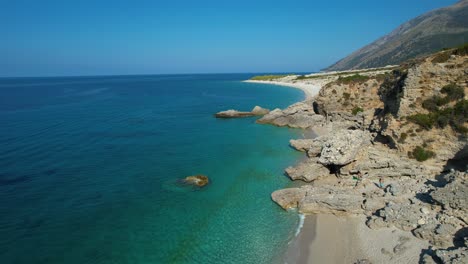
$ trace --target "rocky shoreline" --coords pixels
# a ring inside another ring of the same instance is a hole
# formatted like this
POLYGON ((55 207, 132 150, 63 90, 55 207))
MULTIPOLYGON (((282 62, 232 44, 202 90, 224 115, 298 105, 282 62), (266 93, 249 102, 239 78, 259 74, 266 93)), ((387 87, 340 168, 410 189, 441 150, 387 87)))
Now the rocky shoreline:
MULTIPOLYGON (((285 85, 294 84, 296 88, 306 85, 320 88, 317 96, 313 97, 309 94, 304 102, 297 103, 285 109, 276 109, 259 118, 256 123, 305 129, 320 129, 329 132, 317 138, 291 140, 292 147, 307 154, 307 159, 292 167, 287 168, 285 174, 293 180, 304 182, 301 187, 278 190, 272 193, 272 200, 285 209, 296 208, 302 214, 330 214, 348 217, 364 216, 366 227, 373 230, 398 229, 431 245, 419 252, 419 256, 410 256, 422 263, 468 263, 468 157, 466 131, 467 120, 468 68, 468 56, 452 55, 445 63, 434 62, 435 54, 397 67, 360 71, 312 75, 280 78, 273 81, 285 85), (436 99, 445 103, 434 110, 427 105, 436 99), (425 117, 433 117, 438 120, 430 125, 423 123, 425 117), (456 120, 443 120, 455 116, 461 107, 461 116, 456 120), (452 111, 452 116, 443 116, 444 111, 452 111), (456 99, 449 91, 456 90, 458 94, 456 99), (435 116, 432 111, 443 113, 435 116)), ((382 247, 381 254, 365 254, 351 261, 358 263, 399 263, 405 254, 415 254, 402 247, 387 253, 382 247)))

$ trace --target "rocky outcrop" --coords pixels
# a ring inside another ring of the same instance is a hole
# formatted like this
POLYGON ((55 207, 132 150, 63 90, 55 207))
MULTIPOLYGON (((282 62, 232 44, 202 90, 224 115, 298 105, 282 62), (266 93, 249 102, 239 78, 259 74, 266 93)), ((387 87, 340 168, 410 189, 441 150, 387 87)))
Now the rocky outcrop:
POLYGON ((269 109, 266 109, 259 106, 255 106, 252 110, 251 113, 257 116, 264 115, 269 113, 269 109))
POLYGON ((314 143, 315 142, 314 139, 295 139, 297 140, 291 139, 289 142, 291 147, 292 147, 297 150, 303 152, 307 152, 309 149, 314 143))
POLYGON ((243 112, 235 110, 228 110, 219 112, 215 114, 216 119, 217 118, 233 118, 248 117, 264 115, 270 112, 268 111, 270 110, 256 106, 249 112, 243 112))
POLYGON ((308 128, 316 126, 321 126, 325 123, 325 118, 321 115, 316 114, 311 104, 306 102, 300 102, 295 104, 294 104, 283 110, 279 109, 275 109, 256 121, 257 123, 264 124, 271 124, 277 126, 287 126, 293 128, 308 128))
POLYGON ((359 130, 342 130, 335 133, 329 137, 327 139, 323 145, 319 160, 318 162, 324 165, 331 165, 342 166, 350 163, 354 161, 359 151, 369 142, 367 133, 359 130))
POLYGON ((305 182, 311 182, 321 177, 325 177, 331 174, 330 173, 329 169, 322 165, 317 162, 317 159, 308 159, 304 161, 293 167, 288 167, 285 171, 288 177, 289 177, 293 180, 301 180, 305 182))
POLYGON ((317 187, 313 186, 309 186, 306 188, 306 194, 299 204, 299 211, 303 213, 314 213, 312 214, 321 213, 336 214, 351 213, 355 214, 363 212, 362 205, 364 198, 355 191, 355 190, 347 188, 341 188, 322 186, 317 187))
POLYGON ((299 188, 286 188, 288 189, 284 189, 278 190, 272 193, 271 197, 273 201, 274 201, 284 209, 297 208, 300 201, 304 198, 305 194, 305 189, 299 188))
POLYGON ((184 179, 183 182, 187 184, 194 185, 199 187, 203 187, 207 185, 209 183, 209 179, 207 176, 203 175, 195 175, 193 176, 189 176, 184 179))
POLYGON ((468 173, 460 172, 453 171, 445 176, 444 180, 449 182, 443 188, 439 188, 432 192, 431 195, 435 202, 439 203, 443 207, 444 213, 450 216, 455 217, 464 221, 464 223, 468 225, 468 173))

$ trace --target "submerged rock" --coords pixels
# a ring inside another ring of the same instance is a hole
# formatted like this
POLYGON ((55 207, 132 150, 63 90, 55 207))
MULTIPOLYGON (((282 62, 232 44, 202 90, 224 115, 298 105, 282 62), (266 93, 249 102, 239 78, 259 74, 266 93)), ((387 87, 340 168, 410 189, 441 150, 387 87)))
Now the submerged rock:
POLYGON ((217 118, 234 118, 247 117, 264 115, 270 112, 268 111, 270 110, 257 106, 255 106, 252 110, 251 112, 245 112, 234 110, 233 109, 219 112, 215 114, 216 119, 217 118))
POLYGON ((186 177, 183 181, 188 184, 194 185, 200 187, 206 186, 209 182, 209 178, 207 176, 203 175, 193 175, 195 176, 190 176, 186 177))

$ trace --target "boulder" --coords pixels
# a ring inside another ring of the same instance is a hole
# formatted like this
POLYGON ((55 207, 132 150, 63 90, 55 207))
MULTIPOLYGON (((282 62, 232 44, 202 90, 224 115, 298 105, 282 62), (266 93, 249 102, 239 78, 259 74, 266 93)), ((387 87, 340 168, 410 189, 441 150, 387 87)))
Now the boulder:
POLYGON ((317 163, 317 159, 308 159, 304 161, 293 167, 288 167, 285 171, 288 177, 289 177, 293 180, 301 180, 305 182, 310 182, 315 180, 321 177, 330 175, 330 170, 321 164, 317 163))
POLYGON ((194 185, 200 187, 206 186, 209 182, 209 178, 207 176, 203 175, 193 175, 195 176, 190 176, 186 177, 183 181, 188 184, 194 185))
POLYGON ((323 146, 320 156, 319 163, 326 165, 336 165, 341 166, 346 165, 354 161, 358 153, 364 146, 367 142, 367 133, 359 130, 341 130, 335 133, 328 137, 323 146))

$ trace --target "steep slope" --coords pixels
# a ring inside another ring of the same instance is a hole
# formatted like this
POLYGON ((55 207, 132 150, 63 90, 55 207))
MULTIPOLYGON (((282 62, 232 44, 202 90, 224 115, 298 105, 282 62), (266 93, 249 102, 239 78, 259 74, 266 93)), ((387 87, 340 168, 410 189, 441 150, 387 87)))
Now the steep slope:
POLYGON ((329 67, 324 70, 330 71, 379 67, 398 64, 406 60, 420 56, 427 55, 443 48, 456 46, 468 42, 468 0, 463 0, 453 5, 432 11, 411 20, 403 24, 389 34, 360 49, 329 67))

